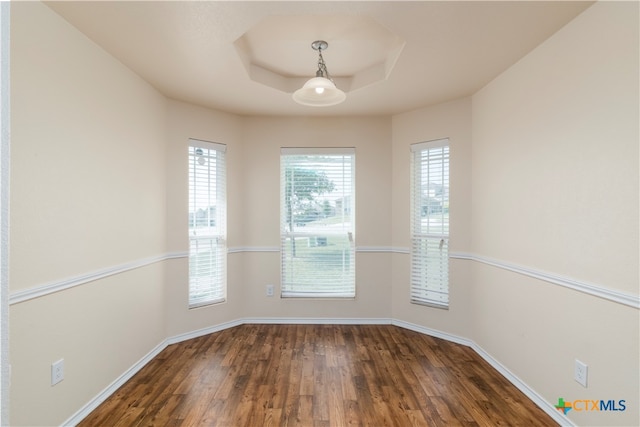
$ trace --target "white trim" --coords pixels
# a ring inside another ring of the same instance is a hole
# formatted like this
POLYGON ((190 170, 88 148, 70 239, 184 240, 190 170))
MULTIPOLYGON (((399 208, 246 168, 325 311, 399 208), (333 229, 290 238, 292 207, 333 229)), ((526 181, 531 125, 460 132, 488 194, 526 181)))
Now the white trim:
POLYGON ((142 259, 92 272, 87 274, 52 282, 42 285, 24 290, 17 291, 11 294, 9 298, 9 305, 16 304, 78 286, 114 275, 120 274, 135 269, 147 266, 165 260, 185 257, 187 253, 181 252, 175 252, 142 259))
MULTIPOLYGON (((473 261, 499 268, 594 296, 634 308, 640 309, 640 296, 614 290, 596 284, 583 282, 570 278, 490 258, 463 252, 449 252, 449 258, 473 261)), ((123 264, 86 274, 15 292, 9 296, 9 305, 17 304, 101 279, 166 260, 189 257, 186 251, 179 252, 172 252, 123 264)), ((356 253, 381 253, 410 254, 409 248, 398 246, 357 246, 356 253)), ((240 246, 227 249, 229 254, 249 252, 280 252, 280 248, 276 246, 240 246)))
MULTIPOLYGON (((640 296, 626 293, 570 278, 490 258, 463 252, 450 252, 449 258, 474 261, 541 280, 634 308, 640 309, 640 296)), ((186 251, 168 253, 154 257, 143 259, 70 278, 15 292, 9 296, 9 305, 17 304, 101 279, 155 263, 171 259, 185 258, 189 255, 186 251)), ((361 246, 356 248, 356 253, 383 253, 410 254, 409 248, 403 247, 375 246, 361 246)), ((248 246, 228 248, 228 253, 243 253, 256 252, 275 253, 280 251, 279 247, 274 246, 256 247, 248 246)))
POLYGON ((455 335, 422 326, 408 322, 403 321, 398 319, 392 319, 392 325, 400 327, 427 335, 442 339, 459 344, 471 347, 473 343, 471 340, 455 335))
POLYGON ((392 324, 392 318, 284 318, 268 317, 264 318, 260 317, 249 317, 243 319, 242 324, 320 324, 325 325, 329 324, 340 325, 387 325, 392 324))
POLYGON ((281 155, 314 155, 318 154, 323 155, 351 155, 355 154, 355 147, 281 147, 281 155))
POLYGON ((385 325, 392 324, 393 319, 387 318, 290 318, 268 317, 246 317, 200 329, 194 331, 176 335, 166 339, 166 345, 170 345, 224 330, 234 327, 246 324, 318 324, 363 325, 385 325))
POLYGON ((392 325, 411 330, 420 333, 470 347, 474 351, 494 368, 511 383, 522 392, 539 407, 559 424, 563 426, 576 426, 573 422, 563 414, 556 409, 554 405, 548 402, 534 390, 473 341, 466 338, 403 321, 393 318, 392 325))
POLYGON ((512 384, 522 392, 541 409, 562 426, 576 426, 573 422, 556 408, 552 403, 548 402, 540 395, 493 357, 478 345, 474 342, 472 342, 471 348, 494 368, 512 384))
POLYGON ((410 152, 417 152, 426 149, 431 149, 436 148, 445 147, 449 146, 449 137, 440 139, 428 141, 416 143, 410 145, 410 152))
POLYGON ((474 260, 473 256, 470 255, 470 254, 462 252, 450 252, 449 254, 449 258, 452 259, 453 259, 474 260))
MULTIPOLYGON (((388 246, 357 246, 355 249, 356 252, 361 253, 396 253, 394 252, 403 253, 409 253, 409 248, 396 248, 388 246)), ((280 247, 272 246, 262 246, 258 247, 246 246, 241 247, 229 247, 228 253, 260 252, 280 252, 280 247)))
POLYGON ((354 250, 358 253, 389 253, 393 252, 393 248, 392 247, 384 246, 357 246, 354 250))
POLYGON ((167 346, 195 338, 224 330, 245 324, 352 324, 356 325, 361 324, 391 324, 392 319, 370 319, 348 318, 341 319, 321 318, 245 318, 231 321, 185 333, 176 335, 166 339, 155 347, 146 355, 128 369, 108 386, 65 421, 61 426, 74 426, 78 424, 94 410, 121 387, 155 357, 163 351, 167 346))
POLYGON ((176 259, 183 258, 187 258, 188 256, 188 251, 178 251, 174 252, 170 252, 163 255, 163 259, 162 260, 176 259))
POLYGON ((462 337, 397 319, 389 318, 268 318, 254 318, 248 317, 227 322, 170 337, 164 340, 102 391, 81 408, 61 425, 66 426, 75 426, 122 386, 155 357, 169 345, 217 332, 245 324, 334 324, 357 325, 392 325, 469 347, 493 367, 546 413, 562 426, 576 426, 573 422, 510 371, 473 341, 462 337))
POLYGON ((280 252, 280 247, 276 246, 253 247, 248 246, 246 247, 232 247, 228 248, 228 253, 234 253, 255 252, 280 252))
POLYGON ((410 255, 411 253, 411 251, 409 247, 393 247, 391 251, 393 253, 399 254, 403 254, 410 255))
POLYGON ((217 332, 234 327, 239 326, 245 323, 242 319, 237 319, 237 320, 226 322, 212 326, 181 334, 170 337, 165 340, 166 345, 170 345, 185 341, 191 339, 197 338, 206 335, 217 332))
POLYGON ((241 325, 245 322, 241 320, 236 320, 178 335, 166 339, 158 345, 127 370, 108 386, 65 421, 61 426, 74 426, 78 424, 107 399, 112 395, 130 379, 168 346, 173 344, 224 330, 233 327, 241 325))
POLYGON ((167 347, 167 340, 160 343, 131 367, 128 369, 114 381, 75 413, 62 424, 62 426, 74 426, 79 423, 103 402, 113 394, 163 350, 167 347))
POLYGON ((189 138, 189 146, 206 149, 211 149, 223 152, 226 152, 226 145, 224 144, 213 142, 197 139, 189 138))
MULTIPOLYGON (((359 253, 394 253, 409 254, 410 252, 409 248, 404 247, 382 246, 358 246, 354 249, 359 253)), ((280 252, 280 247, 274 246, 243 246, 239 247, 230 247, 227 253, 259 252, 280 252)))
POLYGON ((555 274, 519 265, 509 263, 499 260, 473 254, 465 253, 450 253, 450 258, 470 260, 520 274, 594 296, 610 301, 628 306, 633 308, 640 309, 640 296, 626 293, 608 288, 602 286, 555 274))

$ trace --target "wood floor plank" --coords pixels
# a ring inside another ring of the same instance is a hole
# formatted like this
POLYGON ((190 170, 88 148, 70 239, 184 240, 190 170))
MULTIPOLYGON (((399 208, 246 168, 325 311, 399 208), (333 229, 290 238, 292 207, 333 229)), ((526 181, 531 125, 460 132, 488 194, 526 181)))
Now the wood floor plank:
POLYGON ((231 427, 280 426, 328 427, 345 426, 466 426, 553 426, 555 422, 470 348, 390 325, 244 325, 169 346, 79 424, 79 427, 110 426, 227 426, 231 427))

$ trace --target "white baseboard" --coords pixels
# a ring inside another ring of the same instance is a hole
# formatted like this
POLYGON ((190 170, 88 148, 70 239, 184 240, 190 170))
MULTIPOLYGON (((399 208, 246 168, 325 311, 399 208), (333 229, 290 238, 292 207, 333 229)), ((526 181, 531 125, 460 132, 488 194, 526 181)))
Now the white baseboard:
POLYGON ((64 422, 62 426, 75 426, 115 392, 163 350, 169 345, 206 335, 244 324, 332 324, 355 325, 375 324, 386 325, 390 324, 420 333, 470 347, 472 349, 546 413, 562 426, 576 426, 573 422, 543 398, 534 390, 473 341, 463 337, 397 319, 387 318, 287 318, 265 317, 249 317, 235 320, 181 334, 168 338, 159 344, 100 393, 64 422))
POLYGON ((62 424, 62 426, 74 426, 79 423, 94 410, 121 387, 163 350, 167 347, 166 340, 159 344, 120 376, 113 382, 81 408, 62 424))
POLYGON ((61 426, 75 426, 80 422, 130 379, 163 350, 169 345, 217 332, 237 326, 245 324, 352 324, 391 324, 391 319, 351 318, 244 318, 219 324, 209 327, 169 337, 159 344, 85 405, 64 422, 61 426))
POLYGON ((243 319, 243 324, 324 324, 347 325, 387 325, 392 323, 392 319, 388 318, 283 318, 269 317, 265 318, 253 317, 243 319))
POLYGON ((410 330, 470 347, 472 349, 487 362, 538 406, 558 423, 563 426, 576 426, 573 422, 562 413, 556 409, 554 405, 548 402, 535 391, 477 344, 473 341, 459 336, 436 330, 400 320, 394 319, 392 324, 410 330))
POLYGON ((493 367, 510 382, 522 392, 539 407, 558 423, 562 426, 575 426, 575 424, 561 412, 555 408, 555 406, 544 399, 538 393, 510 371, 503 365, 474 342, 471 346, 472 349, 493 367))
POLYGON ((396 319, 393 319, 392 324, 396 326, 411 330, 417 332, 427 335, 442 339, 459 344, 467 346, 472 347, 473 342, 471 340, 451 334, 422 326, 396 319))
POLYGON ((190 332, 177 335, 166 339, 165 342, 165 346, 174 344, 191 339, 217 332, 247 323, 241 319, 232 321, 226 322, 220 324, 190 332))

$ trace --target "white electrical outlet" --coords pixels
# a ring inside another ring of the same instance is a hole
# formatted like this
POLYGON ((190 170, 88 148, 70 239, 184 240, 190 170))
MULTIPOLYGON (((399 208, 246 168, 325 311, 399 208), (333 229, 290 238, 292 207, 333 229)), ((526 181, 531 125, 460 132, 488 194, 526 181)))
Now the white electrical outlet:
POLYGON ((274 285, 270 284, 266 286, 266 296, 269 297, 273 297, 274 295, 274 285))
POLYGON ((64 379, 64 359, 61 359, 57 361, 52 363, 51 368, 51 384, 52 386, 60 382, 64 379))
POLYGON ((587 387, 588 367, 586 364, 576 359, 575 361, 574 374, 574 379, 585 388, 587 387))

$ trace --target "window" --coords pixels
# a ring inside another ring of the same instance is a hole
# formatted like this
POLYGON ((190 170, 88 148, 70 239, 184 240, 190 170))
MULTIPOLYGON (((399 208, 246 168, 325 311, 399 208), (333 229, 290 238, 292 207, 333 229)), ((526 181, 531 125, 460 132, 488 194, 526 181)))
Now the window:
POLYGON ((355 150, 351 148, 337 149, 316 149, 282 148, 281 155, 281 291, 283 297, 355 297, 355 261, 354 222, 355 214, 354 181, 355 150))
POLYGON ((226 296, 226 191, 225 168, 225 145, 190 139, 188 155, 189 165, 189 217, 188 221, 189 239, 189 307, 192 308, 224 301, 226 296))
POLYGON ((449 216, 449 139, 444 139, 412 145, 411 216, 411 277, 410 296, 411 302, 447 308, 449 303, 448 280, 449 216))

